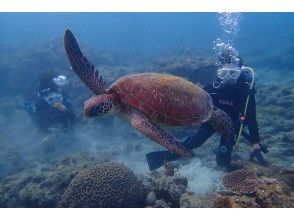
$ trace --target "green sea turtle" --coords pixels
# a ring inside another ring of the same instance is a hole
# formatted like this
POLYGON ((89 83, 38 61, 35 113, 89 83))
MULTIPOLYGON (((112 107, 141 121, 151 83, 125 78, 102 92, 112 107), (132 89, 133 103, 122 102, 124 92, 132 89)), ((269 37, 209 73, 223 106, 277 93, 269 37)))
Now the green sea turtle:
POLYGON ((218 111, 213 111, 212 99, 209 94, 200 87, 182 78, 168 74, 150 73, 132 74, 121 77, 117 80, 107 89, 104 82, 97 69, 88 60, 82 53, 74 36, 70 30, 66 30, 64 37, 64 44, 67 55, 73 70, 95 95, 84 103, 84 111, 86 116, 90 117, 103 115, 111 111, 122 114, 127 116, 133 126, 147 137, 177 154, 184 157, 188 157, 193 156, 193 152, 184 147, 171 135, 164 130, 160 125, 179 126, 186 126, 197 125, 206 122, 210 119, 215 128, 229 137, 231 130, 231 125, 224 112, 218 111))

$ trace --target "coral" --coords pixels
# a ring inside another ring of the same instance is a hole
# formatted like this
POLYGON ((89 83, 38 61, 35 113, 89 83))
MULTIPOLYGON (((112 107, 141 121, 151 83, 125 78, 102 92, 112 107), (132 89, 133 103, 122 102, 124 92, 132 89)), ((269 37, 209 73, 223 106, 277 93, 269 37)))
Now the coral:
POLYGON ((253 193, 256 189, 257 183, 257 177, 255 173, 251 171, 243 169, 240 169, 227 174, 222 178, 222 182, 225 188, 232 192, 236 193, 241 194, 253 193))
MULTIPOLYGON (((162 200, 166 202, 169 206, 170 207, 180 207, 180 203, 179 203, 181 195, 186 192, 186 190, 188 183, 187 178, 179 175, 177 173, 173 176, 165 175, 165 171, 160 171, 162 172, 153 172, 153 173, 149 175, 145 175, 143 178, 142 183, 145 189, 150 198, 150 192, 153 192, 156 196, 152 195, 154 198, 155 196, 157 200, 162 200)), ((152 204, 148 204, 151 205, 152 207, 152 204)))
POLYGON ((146 204, 151 206, 154 205, 155 205, 156 201, 156 195, 154 191, 152 191, 148 193, 146 199, 146 204))
POLYGON ((167 161, 169 162, 164 163, 165 175, 170 176, 174 176, 175 172, 177 169, 176 165, 172 162, 171 161, 167 161))
POLYGON ((57 203, 60 199, 62 194, 72 179, 79 171, 97 163, 96 159, 84 154, 76 154, 67 157, 53 165, 41 165, 38 167, 24 170, 21 172, 14 175, 8 176, 3 180, 0 186, 0 207, 57 207, 57 203))
POLYGON ((287 181, 287 177, 292 174, 292 181, 293 181, 293 175, 293 171, 286 171, 281 168, 273 167, 269 168, 254 166, 250 163, 251 164, 246 164, 247 169, 251 165, 251 171, 245 170, 244 169, 239 172, 235 171, 224 176, 223 181, 224 186, 233 192, 233 194, 225 192, 220 192, 214 196, 214 206, 217 207, 284 207, 294 207, 294 197, 293 186, 293 182, 290 183, 287 181), (240 179, 246 189, 248 184, 254 182, 254 187, 250 186, 249 188, 250 194, 246 193, 239 193, 240 192, 239 188, 243 192, 243 188, 240 186, 240 179), (233 177, 239 180, 238 181, 234 181, 233 177), (237 187, 236 187, 232 184, 237 184, 237 187), (286 182, 288 182, 289 186, 286 182), (234 193, 237 192, 238 194, 234 193))
POLYGON ((261 207, 255 202, 255 198, 246 196, 238 197, 240 196, 227 196, 217 195, 214 199, 214 207, 217 208, 242 208, 257 207, 261 207))
POLYGON ((183 208, 209 208, 213 207, 214 204, 213 201, 210 196, 198 195, 196 195, 192 193, 184 193, 180 198, 180 207, 183 208))
POLYGON ((111 161, 109 162, 105 162, 97 165, 92 168, 82 171, 73 179, 62 197, 58 207, 138 207, 142 201, 143 195, 140 183, 132 171, 123 165, 116 162, 111 161))
POLYGON ((168 208, 169 207, 167 203, 163 200, 162 199, 160 200, 156 200, 155 206, 153 207, 158 208, 168 208))
POLYGON ((271 208, 286 207, 294 207, 294 200, 293 196, 294 194, 292 190, 287 186, 283 183, 275 179, 265 178, 263 177, 259 179, 259 183, 254 194, 248 195, 222 195, 220 194, 215 196, 214 201, 215 202, 214 207, 225 208, 239 207, 248 208, 256 208, 263 207, 263 208, 267 207, 271 208))
POLYGON ((261 207, 294 207, 294 195, 293 190, 290 189, 285 183, 281 182, 278 180, 273 178, 261 177, 259 180, 260 183, 256 192, 256 201, 260 206, 261 207))
POLYGON ((286 185, 294 190, 294 170, 292 170, 277 166, 273 165, 271 165, 268 167, 259 166, 255 164, 250 162, 246 162, 244 166, 247 168, 245 169, 249 169, 256 173, 258 176, 272 178, 276 179, 285 183, 286 185))

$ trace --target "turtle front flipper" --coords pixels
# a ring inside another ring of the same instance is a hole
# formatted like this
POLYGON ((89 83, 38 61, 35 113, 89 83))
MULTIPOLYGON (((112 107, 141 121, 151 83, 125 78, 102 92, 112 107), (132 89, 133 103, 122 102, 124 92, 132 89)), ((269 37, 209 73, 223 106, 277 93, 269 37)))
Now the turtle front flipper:
POLYGON ((99 95, 105 93, 105 83, 102 79, 102 78, 99 74, 98 70, 96 70, 94 65, 90 62, 88 60, 83 54, 80 49, 78 44, 74 36, 71 31, 67 29, 65 32, 64 37, 64 45, 66 52, 67 56, 74 71, 79 77, 87 86, 87 87, 97 95, 99 95))
POLYGON ((131 124, 138 130, 146 136, 157 143, 165 147, 169 150, 183 157, 191 157, 193 156, 193 152, 183 147, 173 136, 169 134, 163 129, 159 126, 152 122, 150 119, 143 115, 138 112, 133 112, 135 113, 131 113, 131 124))

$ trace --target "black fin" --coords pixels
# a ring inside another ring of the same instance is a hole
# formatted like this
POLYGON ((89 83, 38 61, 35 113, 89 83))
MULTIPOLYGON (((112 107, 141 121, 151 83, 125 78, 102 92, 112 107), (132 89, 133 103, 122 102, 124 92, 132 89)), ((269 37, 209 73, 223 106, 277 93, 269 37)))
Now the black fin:
POLYGON ((147 154, 146 155, 147 162, 149 167, 149 170, 152 171, 157 169, 164 165, 164 163, 168 161, 172 161, 176 160, 180 158, 180 156, 170 151, 154 151, 156 152, 151 152, 147 154))
MULTIPOLYGON (((242 135, 248 142, 252 144, 252 141, 250 136, 247 132, 243 131, 242 130, 242 135)), ((262 144, 259 144, 261 148, 260 149, 263 153, 267 154, 269 152, 268 147, 262 144)))

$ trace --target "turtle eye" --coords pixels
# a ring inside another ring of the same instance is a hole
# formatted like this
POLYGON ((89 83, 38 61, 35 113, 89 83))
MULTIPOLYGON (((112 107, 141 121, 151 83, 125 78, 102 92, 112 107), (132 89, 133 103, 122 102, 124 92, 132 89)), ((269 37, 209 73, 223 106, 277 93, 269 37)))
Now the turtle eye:
POLYGON ((101 104, 100 105, 96 105, 93 109, 93 112, 95 112, 95 114, 99 115, 104 113, 104 109, 103 106, 105 105, 101 104))
POLYGON ((112 107, 112 103, 110 102, 106 101, 100 104, 95 106, 93 109, 94 114, 99 116, 100 115, 104 114, 110 111, 112 107))
POLYGON ((84 111, 86 116, 89 117, 98 116, 102 116, 107 113, 112 109, 113 105, 112 101, 108 100, 99 101, 99 100, 95 102, 96 103, 89 101, 85 102, 85 104, 84 111))

